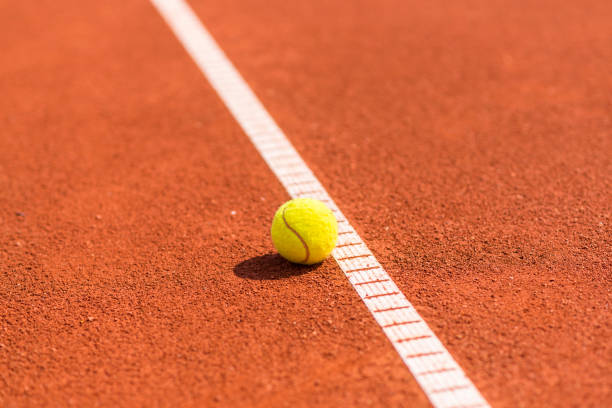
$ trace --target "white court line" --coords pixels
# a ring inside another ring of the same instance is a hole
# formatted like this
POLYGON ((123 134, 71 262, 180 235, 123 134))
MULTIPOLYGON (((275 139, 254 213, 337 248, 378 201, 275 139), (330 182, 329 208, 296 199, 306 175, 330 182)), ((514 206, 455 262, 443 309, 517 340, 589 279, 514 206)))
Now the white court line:
POLYGON ((244 80, 184 0, 151 0, 233 115, 274 173, 292 197, 312 197, 323 201, 334 211, 339 223, 339 242, 333 253, 334 258, 385 333, 428 397, 435 408, 472 408, 489 407, 489 405, 443 345, 382 267, 350 224, 244 80))

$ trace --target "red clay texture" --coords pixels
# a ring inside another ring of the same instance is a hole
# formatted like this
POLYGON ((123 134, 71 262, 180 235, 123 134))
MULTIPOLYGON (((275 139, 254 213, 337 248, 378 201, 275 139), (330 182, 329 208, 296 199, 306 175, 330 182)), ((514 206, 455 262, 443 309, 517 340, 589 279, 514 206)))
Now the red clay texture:
MULTIPOLYGON (((293 266, 275 254, 268 232, 273 213, 288 196, 154 8, 147 2, 44 0, 0 4, 0 293, 0 407, 67 406, 176 406, 263 407, 352 406, 427 407, 429 402, 333 260, 311 267, 293 266)), ((612 325, 610 315, 612 251, 612 5, 605 1, 464 1, 294 2, 250 0, 192 0, 192 6, 377 257, 493 407, 600 407, 612 405, 612 325)))

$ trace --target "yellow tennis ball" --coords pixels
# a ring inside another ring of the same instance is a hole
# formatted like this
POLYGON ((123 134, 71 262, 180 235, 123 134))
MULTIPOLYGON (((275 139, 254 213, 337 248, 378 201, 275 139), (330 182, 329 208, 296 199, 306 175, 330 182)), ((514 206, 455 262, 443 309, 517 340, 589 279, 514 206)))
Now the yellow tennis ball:
POLYGON ((280 207, 275 214, 271 229, 271 235, 275 247, 282 256, 291 262, 310 265, 320 262, 329 256, 337 242, 337 221, 330 209, 320 201, 308 198, 299 198, 287 202, 280 207))

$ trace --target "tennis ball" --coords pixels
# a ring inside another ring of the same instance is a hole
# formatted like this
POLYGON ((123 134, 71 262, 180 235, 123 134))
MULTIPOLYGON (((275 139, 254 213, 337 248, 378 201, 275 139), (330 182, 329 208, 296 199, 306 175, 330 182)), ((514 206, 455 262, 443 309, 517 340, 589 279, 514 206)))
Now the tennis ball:
POLYGON ((276 211, 272 224, 271 231, 272 240, 280 255, 292 262, 309 265, 321 262, 331 253, 337 242, 337 221, 330 209, 320 201, 308 198, 299 198, 288 201, 276 211))

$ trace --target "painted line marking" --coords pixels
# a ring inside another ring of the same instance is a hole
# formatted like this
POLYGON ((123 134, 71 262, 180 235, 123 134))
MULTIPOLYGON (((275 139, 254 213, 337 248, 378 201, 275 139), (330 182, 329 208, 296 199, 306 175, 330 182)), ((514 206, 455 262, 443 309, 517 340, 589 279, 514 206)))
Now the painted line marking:
POLYGON ((353 273, 365 271, 377 269, 382 269, 382 267, 378 266, 374 266, 372 267, 368 267, 351 270, 347 270, 343 271, 346 273, 353 273))
MULTIPOLYGON (((251 89, 223 52, 192 10, 184 0, 150 0, 154 5, 226 106, 278 179, 293 198, 313 194, 332 208, 338 208, 326 191, 251 89), (299 191, 293 184, 299 175, 301 183, 307 180, 320 188, 309 191, 299 191)), ((397 322, 417 320, 422 324, 422 341, 416 342, 417 337, 407 338, 391 342, 435 408, 470 407, 489 407, 488 403, 464 374, 450 354, 401 292, 388 293, 368 296, 357 283, 351 283, 390 340, 396 337, 398 330, 402 330, 402 326, 388 325, 388 321, 397 322), (405 357, 428 352, 437 352, 436 361, 405 357), (442 394, 437 390, 462 386, 442 394)), ((338 262, 339 268, 347 275, 357 273, 361 280, 392 279, 380 265, 373 266, 364 259, 355 259, 348 262, 338 262)), ((338 223, 347 225, 338 235, 353 234, 355 243, 363 245, 366 253, 372 254, 339 210, 338 223)), ((340 251, 334 250, 333 254, 337 261, 341 256, 340 251)))
POLYGON ((293 186, 306 185, 311 184, 314 182, 311 180, 308 180, 304 181, 299 181, 293 182, 286 184, 289 186, 293 186))
MULTIPOLYGON (((409 325, 422 322, 422 320, 410 320, 412 321, 395 322, 390 324, 384 325, 381 327, 386 328, 395 327, 405 325, 409 325)), ((410 356, 406 356, 406 358, 410 358, 410 356)), ((427 354, 425 353, 421 353, 421 355, 423 354, 427 354)), ((438 353, 442 353, 440 352, 435 352, 438 353)))
POLYGON ((442 393, 456 391, 454 390, 467 389, 471 387, 470 383, 465 385, 461 385, 453 386, 445 388, 432 390, 431 392, 434 393, 442 393))
POLYGON ((448 372, 455 371, 459 369, 455 367, 447 367, 449 368, 445 368, 439 369, 426 371, 415 374, 415 376, 422 376, 433 375, 448 372))
POLYGON ((432 352, 420 353, 407 355, 403 358, 409 359, 425 357, 437 355, 442 354, 444 353, 440 351, 436 351, 432 352))
POLYGON ((310 174, 309 172, 299 171, 297 172, 287 173, 283 174, 283 177, 290 178, 301 176, 310 176, 310 174))
POLYGON ((397 343, 409 342, 424 339, 430 338, 433 336, 429 335, 421 335, 423 336, 419 336, 404 338, 396 340, 397 343))
POLYGON ((380 313, 394 311, 411 308, 413 307, 410 305, 405 305, 407 306, 389 307, 391 308, 382 309, 378 309, 371 311, 374 313, 380 313))
POLYGON ((354 243, 349 243, 337 245, 336 248, 341 248, 351 246, 361 245, 363 243, 359 242, 352 242, 354 243))
POLYGON ((372 295, 368 295, 363 298, 365 299, 370 299, 384 297, 388 296, 392 296, 400 294, 400 292, 392 292, 388 293, 385 293, 372 295))
POLYGON ((358 286, 372 284, 378 283, 389 282, 392 280, 388 279, 378 279, 370 281, 355 283, 354 286, 358 286))
POLYGON ((296 194, 298 195, 302 195, 300 196, 307 195, 323 194, 325 193, 321 190, 317 190, 302 191, 298 193, 296 194))
POLYGON ((348 260, 361 258, 368 257, 372 257, 374 256, 370 253, 371 254, 366 254, 351 256, 340 258, 336 258, 337 261, 344 261, 348 260))

